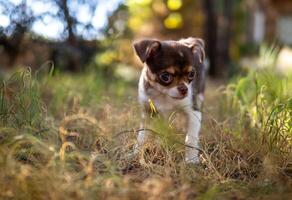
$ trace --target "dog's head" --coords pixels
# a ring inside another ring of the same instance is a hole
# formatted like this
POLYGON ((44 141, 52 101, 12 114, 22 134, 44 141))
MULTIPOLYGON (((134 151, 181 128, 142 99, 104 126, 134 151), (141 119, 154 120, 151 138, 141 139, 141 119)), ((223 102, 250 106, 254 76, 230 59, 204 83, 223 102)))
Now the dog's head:
POLYGON ((197 78, 197 70, 199 66, 204 60, 205 55, 204 50, 204 43, 202 39, 196 38, 188 38, 177 41, 162 41, 150 39, 151 40, 142 40, 134 43, 134 48, 136 53, 142 62, 145 63, 148 69, 146 75, 148 80, 152 87, 165 94, 175 99, 182 99, 186 97, 189 91, 192 87, 191 86, 192 81, 197 78))

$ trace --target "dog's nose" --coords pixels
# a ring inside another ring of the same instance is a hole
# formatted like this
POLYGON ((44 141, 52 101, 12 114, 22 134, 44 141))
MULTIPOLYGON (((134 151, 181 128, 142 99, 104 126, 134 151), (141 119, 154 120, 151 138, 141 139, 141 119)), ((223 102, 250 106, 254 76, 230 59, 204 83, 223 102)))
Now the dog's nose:
POLYGON ((185 95, 187 94, 188 90, 188 89, 185 84, 180 84, 177 88, 180 93, 180 94, 185 95))

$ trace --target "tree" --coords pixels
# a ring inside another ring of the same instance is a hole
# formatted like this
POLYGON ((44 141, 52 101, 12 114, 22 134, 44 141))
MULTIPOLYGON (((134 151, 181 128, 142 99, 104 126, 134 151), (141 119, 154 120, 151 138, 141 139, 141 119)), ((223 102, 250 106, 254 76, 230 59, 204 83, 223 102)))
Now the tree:
POLYGON ((88 22, 82 22, 78 19, 77 12, 80 6, 86 6, 88 9, 88 14, 92 19, 94 15, 96 8, 98 4, 98 0, 42 0, 45 1, 52 1, 57 6, 58 10, 57 14, 48 13, 52 16, 59 19, 64 22, 66 35, 66 43, 59 45, 54 47, 52 53, 52 59, 55 64, 64 69, 72 71, 77 71, 81 69, 90 59, 96 49, 95 47, 93 48, 87 45, 82 40, 84 36, 84 31, 92 31, 97 32, 92 24, 92 20, 88 20, 88 22), (84 30, 78 33, 78 28, 84 30))
POLYGON ((13 64, 14 61, 19 52, 21 43, 24 38, 25 34, 26 33, 30 30, 33 23, 38 17, 38 16, 33 15, 32 10, 27 6, 26 1, 22 1, 20 4, 16 5, 13 3, 9 1, 5 0, 0 0, 0 9, 4 15, 8 16, 9 20, 9 25, 6 27, 0 27, 0 46, 4 46, 3 47, 8 56, 9 64, 13 64))
POLYGON ((203 0, 203 4, 206 18, 205 23, 205 35, 207 54, 209 58, 210 67, 209 74, 214 77, 220 77, 226 75, 228 72, 228 67, 230 63, 230 46, 232 35, 231 36, 232 29, 231 31, 232 23, 232 14, 234 1, 230 0, 222 0, 218 1, 214 0, 203 0))
POLYGON ((217 26, 218 28, 217 20, 217 16, 215 8, 215 0, 203 0, 203 4, 206 15, 205 28, 206 47, 206 51, 207 55, 209 58, 210 67, 210 71, 209 72, 211 76, 215 76, 219 74, 219 70, 217 66, 217 26))
POLYGON ((98 31, 93 25, 91 20, 94 16, 98 4, 98 0, 34 0, 34 3, 39 3, 50 8, 45 11, 36 12, 36 11, 32 9, 32 3, 26 0, 22 0, 21 2, 16 2, 9 0, 0 0, 0 10, 1 14, 6 16, 9 20, 9 25, 5 27, 0 27, 0 46, 3 46, 4 52, 11 62, 3 64, 5 65, 12 66, 18 55, 25 49, 23 40, 26 38, 26 43, 33 43, 31 35, 35 35, 32 31, 33 24, 36 22, 43 21, 48 17, 57 21, 61 21, 64 25, 64 35, 63 33, 64 42, 61 43, 60 41, 58 45, 53 45, 51 41, 45 40, 44 41, 52 53, 51 58, 59 67, 73 71, 81 68, 82 60, 88 61, 95 51, 96 49, 96 42, 94 46, 84 41, 84 38, 91 34, 92 38, 97 35, 98 31), (87 16, 89 16, 89 20, 85 21, 80 20, 78 16, 78 12, 81 7, 87 7, 87 16), (62 62, 57 62, 61 59, 56 59, 62 54, 62 62))
POLYGON ((92 24, 92 20, 87 20, 89 21, 87 22, 81 22, 76 15, 77 11, 78 10, 80 6, 86 6, 88 9, 88 13, 87 13, 90 17, 92 19, 96 10, 98 4, 98 0, 41 0, 44 2, 52 1, 57 7, 59 11, 55 14, 51 13, 45 13, 50 15, 52 15, 51 16, 59 19, 64 22, 65 26, 65 32, 67 32, 66 37, 67 42, 68 42, 72 45, 76 43, 77 36, 79 38, 83 38, 84 36, 84 32, 97 32, 92 24), (83 31, 81 31, 77 32, 78 28, 83 31))

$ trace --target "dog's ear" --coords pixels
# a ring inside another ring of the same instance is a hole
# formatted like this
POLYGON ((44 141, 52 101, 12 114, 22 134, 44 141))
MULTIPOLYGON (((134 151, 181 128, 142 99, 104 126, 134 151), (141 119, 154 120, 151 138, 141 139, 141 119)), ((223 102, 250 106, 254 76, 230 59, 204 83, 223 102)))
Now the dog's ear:
POLYGON ((143 63, 148 59, 156 55, 158 51, 159 51, 161 47, 161 43, 157 40, 140 40, 142 41, 134 42, 133 46, 135 50, 136 53, 140 59, 143 63))
POLYGON ((189 38, 179 40, 178 42, 190 48, 194 54, 196 58, 198 58, 200 63, 203 63, 205 58, 204 41, 202 39, 198 38, 189 37, 189 38))

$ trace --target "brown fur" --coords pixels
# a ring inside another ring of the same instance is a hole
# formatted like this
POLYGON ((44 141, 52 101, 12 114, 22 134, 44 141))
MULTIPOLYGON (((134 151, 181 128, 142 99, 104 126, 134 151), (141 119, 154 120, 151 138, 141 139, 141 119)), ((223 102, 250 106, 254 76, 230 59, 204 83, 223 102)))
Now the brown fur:
POLYGON ((153 73, 149 70, 147 70, 146 77, 147 75, 147 80, 145 81, 151 82, 152 86, 154 84, 159 84, 159 81, 157 75, 158 74, 164 71, 165 71, 173 75, 173 79, 174 78, 171 84, 165 86, 163 87, 170 88, 185 82, 189 82, 188 77, 187 77, 189 72, 191 72, 193 68, 192 66, 187 66, 181 69, 173 66, 168 67, 168 68, 160 70, 157 74, 153 73))
POLYGON ((134 43, 134 48, 141 61, 147 65, 147 71, 146 75, 149 86, 154 85, 160 84, 160 87, 170 88, 178 85, 184 82, 188 83, 188 73, 193 70, 195 71, 195 77, 192 82, 193 88, 193 104, 195 109, 200 109, 199 103, 195 101, 197 101, 197 94, 204 94, 205 84, 205 68, 203 63, 205 56, 204 47, 204 43, 202 39, 196 38, 189 38, 176 41, 162 41, 151 39, 139 41, 134 43), (168 85, 164 85, 159 81, 158 74, 164 71, 168 72, 173 75, 173 81, 168 85))

